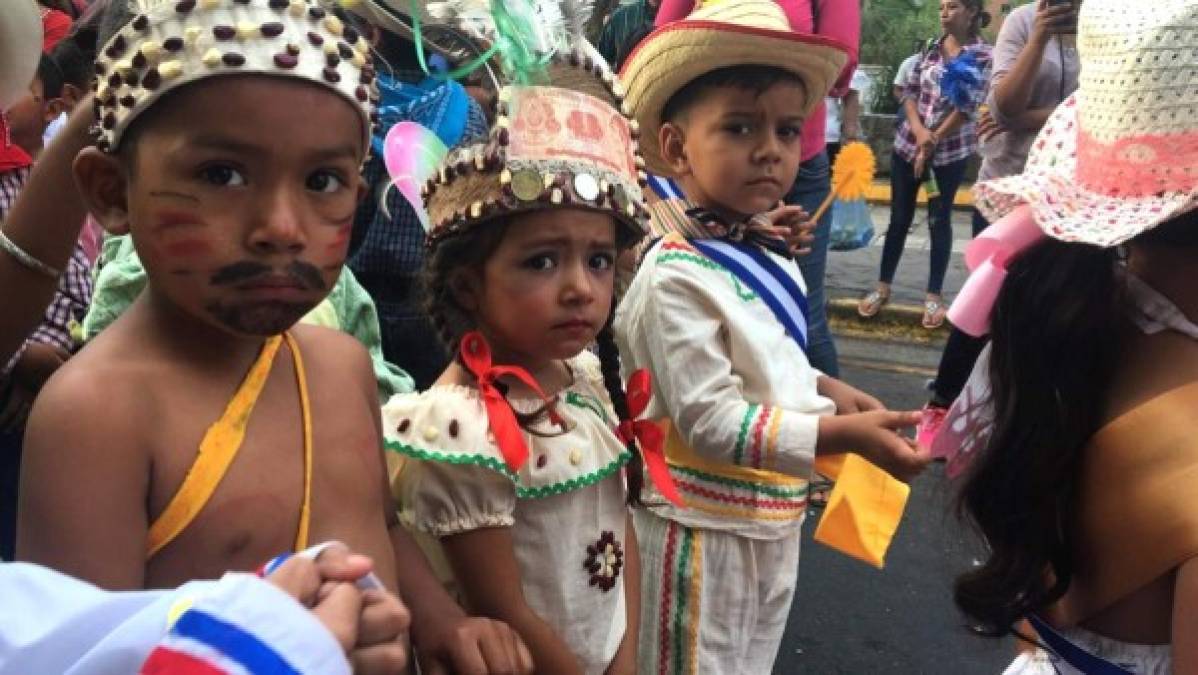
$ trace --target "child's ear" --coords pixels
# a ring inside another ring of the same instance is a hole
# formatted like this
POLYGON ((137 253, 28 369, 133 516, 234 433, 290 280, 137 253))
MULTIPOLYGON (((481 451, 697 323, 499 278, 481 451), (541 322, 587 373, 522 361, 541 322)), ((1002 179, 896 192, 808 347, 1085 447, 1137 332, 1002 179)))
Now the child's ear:
POLYGON ((448 281, 448 287, 457 303, 464 309, 471 312, 477 311, 481 303, 482 282, 480 276, 475 270, 459 267, 451 272, 448 281))
POLYGON ((670 121, 662 125, 659 132, 659 146, 662 151, 662 157, 669 166, 675 176, 690 175, 689 161, 686 154, 684 132, 680 126, 670 121))
POLYGON ((109 233, 116 235, 126 234, 130 231, 127 198, 127 180, 119 159, 115 156, 104 153, 93 146, 83 150, 76 158, 73 165, 76 184, 90 212, 109 233))
POLYGON ((47 127, 59 117, 63 112, 67 111, 67 101, 62 97, 48 100, 43 107, 43 127, 47 127))
POLYGON ((64 84, 62 91, 62 99, 65 110, 69 115, 78 104, 85 96, 85 92, 79 88, 72 84, 64 84))

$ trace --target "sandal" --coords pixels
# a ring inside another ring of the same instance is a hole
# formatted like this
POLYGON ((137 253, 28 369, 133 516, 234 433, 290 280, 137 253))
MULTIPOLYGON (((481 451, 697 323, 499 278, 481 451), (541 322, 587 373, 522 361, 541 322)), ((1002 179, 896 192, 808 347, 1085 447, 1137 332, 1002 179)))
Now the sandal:
POLYGON ((871 318, 877 315, 882 308, 889 302, 890 298, 889 292, 883 292, 878 289, 874 289, 865 295, 859 302, 857 309, 858 314, 863 318, 871 318))
POLYGON ((922 325, 925 329, 934 330, 942 326, 945 320, 947 309, 942 300, 938 299, 929 299, 925 301, 925 310, 922 319, 922 325))

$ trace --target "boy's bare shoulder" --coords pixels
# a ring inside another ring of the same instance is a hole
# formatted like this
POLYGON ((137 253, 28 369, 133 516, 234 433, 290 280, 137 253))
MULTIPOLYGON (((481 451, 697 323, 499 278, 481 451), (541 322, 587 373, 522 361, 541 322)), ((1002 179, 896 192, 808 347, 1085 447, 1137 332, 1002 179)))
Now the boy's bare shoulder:
POLYGON ((146 422, 160 417, 160 404, 153 394, 153 375, 133 360, 106 358, 103 353, 85 348, 66 362, 47 382, 35 401, 26 430, 26 450, 32 453, 47 451, 57 455, 69 447, 72 459, 84 465, 93 465, 95 461, 116 462, 130 469, 135 466, 134 459, 145 455, 149 446, 148 432, 157 427, 146 422))
POLYGON ((332 377, 359 380, 365 378, 373 386, 373 371, 369 354, 361 342, 351 335, 331 328, 301 324, 292 328, 290 332, 299 345, 305 365, 309 370, 321 373, 324 378, 332 377))
POLYGON ((39 404, 45 399, 47 405, 70 407, 73 416, 89 411, 100 413, 121 411, 119 416, 128 419, 148 400, 152 400, 153 387, 147 385, 161 377, 161 369, 151 360, 136 357, 131 351, 117 349, 101 344, 88 346, 66 361, 47 382, 38 399, 39 404))

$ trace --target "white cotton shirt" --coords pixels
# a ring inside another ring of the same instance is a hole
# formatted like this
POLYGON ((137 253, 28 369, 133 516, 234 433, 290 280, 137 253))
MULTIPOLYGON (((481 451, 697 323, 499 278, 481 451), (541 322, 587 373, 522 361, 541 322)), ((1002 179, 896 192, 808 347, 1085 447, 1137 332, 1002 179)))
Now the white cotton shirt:
POLYGON ((893 86, 903 86, 909 78, 911 72, 922 56, 922 51, 908 56, 900 65, 896 71, 895 77, 893 82, 893 86))
MULTIPOLYGON (((653 377, 653 397, 645 417, 654 419, 667 417, 696 455, 707 461, 730 467, 750 467, 750 453, 754 440, 746 440, 746 424, 755 409, 769 410, 768 433, 756 435, 763 457, 756 467, 801 480, 810 480, 814 463, 820 416, 835 414, 835 403, 817 392, 817 380, 821 376, 764 301, 721 266, 703 256, 678 235, 672 233, 648 250, 635 278, 619 306, 614 325, 625 371, 648 367, 653 377)), ((691 527, 718 529, 757 539, 778 539, 793 535, 803 518, 802 509, 791 519, 770 518, 764 511, 742 517, 726 517, 695 508, 680 508, 668 504, 654 507, 657 514, 691 527)), ((806 287, 795 263, 767 252, 805 292, 806 287)), ((748 495, 729 494, 735 499, 753 498, 748 495)))
MULTIPOLYGON (((841 142, 843 106, 841 98, 826 97, 827 114, 826 119, 825 136, 827 143, 837 143, 841 142)), ((851 79, 849 89, 858 93, 863 108, 871 86, 871 82, 868 76, 859 69, 855 69, 851 79)))
MULTIPOLYGON (((394 395, 383 408, 383 425, 388 449, 405 457, 399 481, 403 520, 438 538, 489 527, 509 527, 521 579, 521 589, 528 606, 570 646, 588 674, 602 674, 614 657, 627 629, 622 564, 628 514, 622 470, 631 455, 613 431, 616 422, 595 355, 585 352, 567 362, 575 378, 572 384, 559 394, 555 410, 566 423, 565 433, 544 421, 534 428, 545 435, 523 434, 531 455, 518 471, 509 471, 490 431, 486 410, 476 388, 436 384, 424 393, 394 395)), ((519 413, 532 413, 542 406, 541 400, 508 394, 508 400, 519 413)))

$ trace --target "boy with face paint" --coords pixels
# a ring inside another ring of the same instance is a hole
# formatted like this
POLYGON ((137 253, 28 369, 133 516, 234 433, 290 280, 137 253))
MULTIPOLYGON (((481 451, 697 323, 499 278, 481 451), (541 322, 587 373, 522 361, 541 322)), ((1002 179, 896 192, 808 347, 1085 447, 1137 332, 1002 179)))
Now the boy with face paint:
POLYGON ((362 190, 358 172, 367 152, 375 94, 367 43, 314 0, 115 0, 106 17, 97 64, 95 144, 75 159, 75 176, 91 211, 110 233, 130 233, 149 278, 147 288, 128 310, 54 376, 35 405, 28 427, 18 526, 17 557, 45 564, 109 589, 165 587, 255 567, 282 551, 302 551, 311 540, 338 539, 376 561, 375 573, 390 590, 400 589, 419 622, 411 637, 423 661, 442 660, 458 669, 486 663, 506 673, 527 667, 526 651, 505 625, 466 616, 437 585, 421 555, 397 522, 385 480, 375 383, 367 353, 353 338, 335 331, 295 323, 324 298, 338 278, 347 250, 351 221, 362 190))

